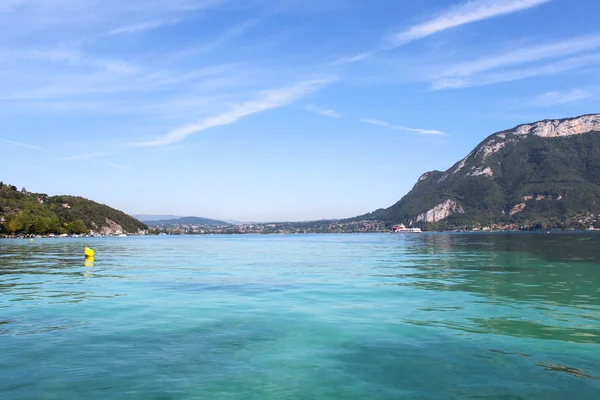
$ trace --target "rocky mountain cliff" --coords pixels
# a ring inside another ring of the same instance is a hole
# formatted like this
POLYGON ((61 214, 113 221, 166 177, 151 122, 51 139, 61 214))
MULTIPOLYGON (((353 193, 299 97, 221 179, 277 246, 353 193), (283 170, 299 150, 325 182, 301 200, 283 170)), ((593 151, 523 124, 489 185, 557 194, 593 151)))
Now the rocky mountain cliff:
POLYGON ((487 138, 465 157, 446 171, 433 171, 423 174, 410 192, 397 203, 386 209, 381 209, 356 219, 382 220, 387 224, 402 223, 419 226, 429 229, 447 229, 485 227, 516 229, 583 228, 597 222, 600 205, 600 114, 557 120, 546 120, 530 124, 520 125, 512 129, 496 133, 487 138))

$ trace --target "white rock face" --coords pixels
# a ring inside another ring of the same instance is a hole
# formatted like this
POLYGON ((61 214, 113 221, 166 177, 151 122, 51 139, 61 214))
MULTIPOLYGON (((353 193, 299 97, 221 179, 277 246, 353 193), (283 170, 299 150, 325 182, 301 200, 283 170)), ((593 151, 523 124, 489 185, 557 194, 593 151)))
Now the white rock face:
POLYGON ((473 168, 468 174, 467 172, 467 176, 484 176, 493 177, 493 171, 488 167, 479 167, 477 168, 473 168))
POLYGON ((526 203, 521 203, 516 205, 511 209, 510 214, 510 216, 512 216, 518 213, 523 211, 526 207, 526 203))
POLYGON ((465 212, 463 208, 454 200, 449 199, 444 202, 434 207, 426 212, 419 215, 413 220, 410 221, 410 224, 421 222, 437 222, 442 220, 448 217, 453 214, 464 214, 465 212))
POLYGON ((461 160, 457 166, 451 173, 454 174, 458 173, 466 164, 468 159, 474 154, 474 151, 471 151, 465 158, 461 160))
POLYGON ((479 148, 475 154, 475 158, 476 157, 482 156, 482 161, 485 162, 489 156, 496 153, 506 146, 509 143, 517 142, 518 140, 514 139, 510 139, 506 140, 498 141, 497 138, 504 139, 506 135, 502 134, 495 135, 495 137, 488 141, 479 148))
POLYGON ((107 218, 106 221, 106 226, 101 227, 99 233, 103 235, 118 235, 123 233, 123 229, 122 226, 111 220, 107 218))
POLYGON ((443 174, 438 181, 438 183, 441 183, 448 179, 451 175, 454 175, 458 173, 466 165, 467 161, 473 154, 473 151, 466 156, 466 157, 461 160, 458 164, 452 171, 448 171, 443 174))
POLYGON ((533 135, 543 137, 563 137, 583 134, 593 131, 600 131, 600 114, 595 114, 562 121, 557 120, 543 121, 528 125, 522 125, 516 128, 514 132, 515 135, 533 135))

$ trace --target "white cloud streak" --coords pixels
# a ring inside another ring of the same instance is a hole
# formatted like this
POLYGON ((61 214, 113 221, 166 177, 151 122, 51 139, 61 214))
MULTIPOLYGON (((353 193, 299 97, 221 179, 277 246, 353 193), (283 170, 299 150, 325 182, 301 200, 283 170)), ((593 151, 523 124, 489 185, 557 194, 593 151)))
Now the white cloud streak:
POLYGON ((444 76, 456 77, 467 76, 492 70, 497 68, 533 62, 545 59, 558 58, 562 56, 571 55, 600 48, 600 35, 594 35, 534 46, 490 57, 459 64, 447 70, 444 74, 444 76))
POLYGON ((139 68, 128 63, 118 60, 108 60, 90 56, 83 53, 70 50, 55 49, 51 50, 33 50, 20 53, 20 57, 27 59, 41 61, 65 63, 75 66, 90 67, 103 71, 114 73, 131 74, 139 72, 139 68))
POLYGON ((387 127, 390 127, 391 125, 391 124, 385 121, 375 119, 371 119, 367 118, 368 119, 362 119, 358 121, 361 122, 370 124, 387 127))
POLYGON ((388 40, 389 44, 376 49, 351 56, 343 57, 333 62, 332 65, 341 65, 357 63, 368 59, 381 52, 388 51, 411 42, 422 39, 447 30, 461 26, 485 20, 508 15, 545 4, 553 0, 470 0, 460 4, 456 5, 448 9, 441 14, 419 24, 414 25, 400 32, 393 34, 388 40))
POLYGON ((538 96, 530 105, 537 106, 546 106, 544 107, 561 105, 574 102, 596 98, 600 97, 600 87, 592 87, 590 88, 578 88, 563 92, 557 91, 548 92, 538 96))
POLYGON ((392 41, 397 45, 399 45, 427 37, 452 28, 514 13, 538 6, 547 3, 552 0, 473 0, 453 7, 436 17, 420 24, 415 25, 395 35, 392 41))
POLYGON ((306 106, 306 110, 313 113, 323 116, 325 116, 338 119, 343 118, 344 115, 332 109, 322 108, 316 105, 312 104, 306 106))
POLYGON ((210 41, 173 54, 171 57, 178 59, 188 57, 197 56, 204 53, 210 52, 223 46, 246 34, 249 31, 256 27, 262 22, 263 18, 253 18, 245 21, 239 24, 229 27, 210 41))
POLYGON ((425 135, 446 135, 446 133, 438 130, 420 129, 416 128, 412 128, 394 125, 391 129, 402 131, 407 131, 414 132, 425 135))
POLYGON ((553 75, 597 64, 600 60, 600 53, 590 54, 572 58, 544 65, 515 70, 509 70, 491 74, 461 78, 440 78, 432 83, 432 90, 455 89, 473 87, 516 81, 531 78, 553 75))
POLYGON ((3 143, 15 146, 29 149, 44 152, 49 152, 49 150, 43 148, 38 146, 32 145, 27 144, 13 141, 0 139, 0 143, 3 143))
MULTIPOLYGON (((88 160, 92 162, 118 169, 129 170, 132 168, 130 166, 122 165, 99 159, 99 158, 115 154, 113 153, 90 153, 88 154, 84 154, 73 156, 66 157, 62 156, 58 159, 63 160, 88 160)), ((8 140, 0 139, 0 143, 4 143, 10 145, 28 149, 46 153, 53 153, 52 151, 39 146, 8 140)))
POLYGON ((328 84, 334 82, 338 78, 333 76, 325 78, 306 81, 290 86, 260 92, 254 99, 235 105, 228 111, 213 116, 207 117, 195 123, 189 124, 171 131, 165 135, 154 140, 150 141, 132 144, 133 146, 140 147, 160 147, 170 145, 181 141, 192 135, 211 128, 232 124, 245 117, 258 113, 285 106, 315 91, 328 84))
POLYGON ((168 23, 165 21, 149 21, 147 22, 141 23, 122 27, 114 29, 108 32, 107 35, 112 36, 126 34, 133 34, 151 30, 156 29, 168 23))
POLYGON ((385 127, 398 131, 405 131, 414 132, 423 135, 432 135, 445 136, 448 135, 444 132, 437 130, 424 129, 412 128, 392 124, 386 121, 375 119, 366 118, 359 120, 359 122, 385 127))
POLYGON ((102 160, 96 159, 92 159, 91 161, 96 163, 99 164, 111 167, 112 168, 124 170, 131 170, 132 168, 131 166, 125 165, 117 164, 110 162, 102 160))
POLYGON ((100 158, 113 155, 116 153, 108 152, 98 152, 96 153, 85 153, 72 156, 69 156, 62 159, 66 160, 87 160, 100 158))

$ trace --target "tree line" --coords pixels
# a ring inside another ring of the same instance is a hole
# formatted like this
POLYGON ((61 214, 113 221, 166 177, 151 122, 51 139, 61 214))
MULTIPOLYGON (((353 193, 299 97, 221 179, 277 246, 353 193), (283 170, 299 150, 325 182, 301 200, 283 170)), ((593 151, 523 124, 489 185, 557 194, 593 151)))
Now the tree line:
POLYGON ((82 234, 89 233, 89 230, 83 221, 79 220, 73 221, 69 223, 61 223, 56 215, 37 215, 29 210, 22 210, 18 214, 6 217, 1 225, 1 230, 3 234, 16 235, 14 234, 33 235, 62 234, 82 234))

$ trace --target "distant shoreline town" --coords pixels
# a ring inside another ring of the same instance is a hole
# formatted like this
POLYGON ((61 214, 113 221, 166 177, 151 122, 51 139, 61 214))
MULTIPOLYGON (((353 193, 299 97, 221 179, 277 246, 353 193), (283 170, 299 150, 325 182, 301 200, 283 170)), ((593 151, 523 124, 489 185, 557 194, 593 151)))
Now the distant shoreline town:
MULTIPOLYGON (((224 225, 193 225, 183 224, 166 228, 152 228, 132 234, 100 234, 96 233, 90 234, 58 234, 36 235, 30 234, 0 235, 0 239, 26 239, 57 238, 94 238, 140 236, 186 236, 195 235, 199 236, 206 235, 269 235, 278 234, 282 235, 291 234, 341 234, 364 233, 393 233, 393 230, 389 229, 379 221, 338 222, 332 221, 316 221, 296 223, 291 222, 279 223, 224 225)), ((530 226, 495 225, 479 227, 479 226, 443 231, 428 231, 439 233, 483 233, 506 232, 544 232, 548 230, 530 226)), ((599 231, 593 225, 586 229, 564 229, 553 231, 574 232, 599 231)))

